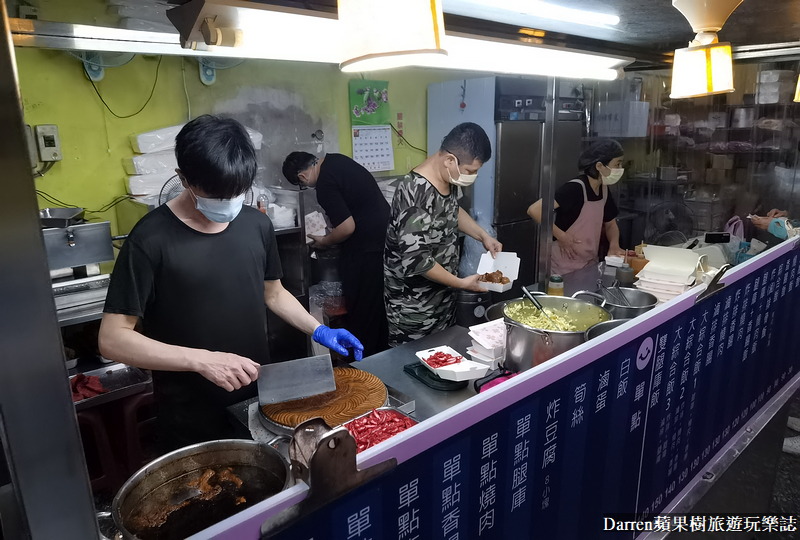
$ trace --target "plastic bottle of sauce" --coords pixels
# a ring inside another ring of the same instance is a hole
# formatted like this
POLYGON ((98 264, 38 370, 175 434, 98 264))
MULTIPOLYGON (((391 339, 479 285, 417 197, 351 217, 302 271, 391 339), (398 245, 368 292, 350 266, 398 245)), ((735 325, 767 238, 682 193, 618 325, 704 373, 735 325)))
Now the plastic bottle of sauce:
POLYGON ((563 278, 559 275, 551 275, 549 279, 548 285, 547 294, 551 296, 564 296, 564 283, 563 278))

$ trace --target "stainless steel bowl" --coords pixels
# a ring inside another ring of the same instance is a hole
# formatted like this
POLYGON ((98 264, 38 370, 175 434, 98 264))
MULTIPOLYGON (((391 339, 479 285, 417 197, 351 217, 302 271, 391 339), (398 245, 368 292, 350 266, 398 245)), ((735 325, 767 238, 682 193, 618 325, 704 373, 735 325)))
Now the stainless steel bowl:
POLYGON ((596 325, 590 328, 586 331, 586 341, 590 340, 615 329, 629 322, 632 319, 614 319, 614 320, 603 322, 596 325))
POLYGON ((650 293, 634 288, 619 288, 631 306, 622 305, 619 300, 615 301, 610 301, 599 292, 581 291, 574 293, 573 298, 587 297, 591 298, 593 302, 609 311, 613 315, 614 319, 631 319, 643 314, 655 308, 658 304, 658 299, 650 293))
POLYGON ((497 302, 486 309, 485 318, 488 323, 494 320, 502 319, 504 316, 504 308, 511 300, 497 302))
MULTIPOLYGON (((506 303, 503 310, 506 327, 506 348, 503 367, 513 372, 521 372, 543 363, 585 342, 586 338, 586 330, 572 331, 559 331, 539 329, 521 323, 509 317, 507 313, 507 307, 529 300, 519 299, 506 303)), ((572 321, 576 326, 588 329, 598 323, 610 320, 614 317, 605 309, 581 300, 559 296, 536 295, 544 308, 572 321)))

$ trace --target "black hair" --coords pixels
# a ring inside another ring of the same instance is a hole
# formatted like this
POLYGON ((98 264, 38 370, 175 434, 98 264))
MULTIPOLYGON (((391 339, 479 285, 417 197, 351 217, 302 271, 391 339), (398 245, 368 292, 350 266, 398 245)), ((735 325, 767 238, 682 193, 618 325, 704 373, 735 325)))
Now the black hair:
POLYGON ((208 198, 231 199, 244 193, 252 186, 257 170, 257 162, 255 150, 246 129, 237 120, 209 115, 202 115, 188 122, 181 130, 176 138, 175 152, 179 168, 188 185, 200 189, 208 198))
POLYGON ((483 164, 490 160, 492 154, 490 141, 485 131, 478 124, 468 122, 457 125, 444 137, 439 151, 450 153, 456 156, 460 164, 465 165, 469 165, 476 159, 483 164))
POLYGON ((296 151, 289 154, 285 159, 282 166, 282 171, 285 178, 293 185, 300 185, 298 174, 312 165, 317 158, 313 155, 309 153, 300 151, 296 151))
POLYGON ((596 167, 596 163, 600 162, 607 166, 613 159, 623 156, 624 152, 620 143, 611 139, 602 139, 595 142, 583 151, 578 161, 578 168, 585 174, 595 179, 599 177, 599 172, 596 167))

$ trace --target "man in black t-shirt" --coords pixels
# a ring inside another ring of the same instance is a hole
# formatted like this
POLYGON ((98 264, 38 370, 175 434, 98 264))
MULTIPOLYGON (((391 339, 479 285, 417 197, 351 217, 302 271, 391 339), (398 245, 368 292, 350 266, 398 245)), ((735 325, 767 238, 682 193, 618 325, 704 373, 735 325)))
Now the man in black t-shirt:
POLYGON ((154 387, 158 403, 159 437, 166 451, 190 444, 231 436, 230 427, 225 417, 225 407, 255 395, 259 365, 269 363, 265 308, 327 347, 347 356, 350 347, 358 360, 364 347, 349 332, 322 327, 281 284, 282 273, 273 227, 267 215, 243 204, 245 193, 252 184, 257 168, 256 154, 245 128, 234 120, 203 115, 185 125, 176 138, 177 173, 186 189, 176 198, 154 210, 137 223, 120 251, 111 279, 99 336, 100 354, 109 359, 154 371, 154 387), (141 334, 134 329, 141 320, 141 334))
POLYGON ((335 228, 326 236, 310 236, 314 246, 322 249, 341 244, 343 252, 340 266, 347 311, 347 326, 362 340, 366 356, 388 349, 388 328, 383 298, 383 252, 390 209, 372 174, 352 159, 340 154, 326 154, 322 159, 305 152, 292 152, 283 163, 283 173, 289 182, 302 188, 316 187, 317 199, 335 228))

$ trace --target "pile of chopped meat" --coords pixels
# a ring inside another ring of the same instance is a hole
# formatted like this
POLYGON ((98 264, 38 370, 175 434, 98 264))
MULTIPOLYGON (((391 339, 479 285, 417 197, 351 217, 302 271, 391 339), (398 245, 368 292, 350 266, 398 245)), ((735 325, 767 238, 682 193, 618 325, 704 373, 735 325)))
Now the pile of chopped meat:
POLYGON ((374 409, 372 412, 345 424, 345 426, 355 439, 357 444, 357 451, 361 452, 384 441, 416 424, 414 420, 396 411, 390 410, 380 410, 374 409))
POLYGON ((430 367, 435 369, 443 367, 460 363, 463 358, 462 356, 454 356, 440 351, 424 360, 430 367))
POLYGON ((505 285, 510 283, 510 279, 504 276, 500 270, 496 270, 498 271, 483 274, 479 277, 479 281, 483 282, 499 284, 505 285))
POLYGON ((107 392, 108 390, 103 387, 98 376, 86 376, 83 374, 78 374, 70 380, 71 389, 73 401, 75 402, 94 397, 107 392))

